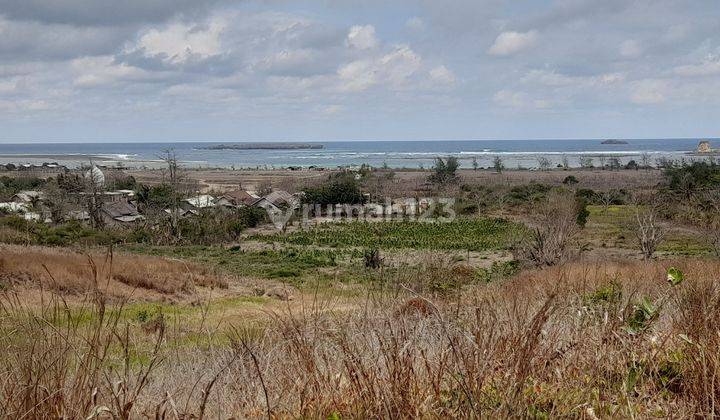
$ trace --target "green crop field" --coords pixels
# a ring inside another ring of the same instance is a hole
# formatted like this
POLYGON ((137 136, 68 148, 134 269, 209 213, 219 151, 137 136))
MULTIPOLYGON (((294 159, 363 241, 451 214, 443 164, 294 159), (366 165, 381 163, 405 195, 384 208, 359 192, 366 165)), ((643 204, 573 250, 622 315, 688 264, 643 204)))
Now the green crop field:
POLYGON ((522 225, 502 219, 479 218, 477 219, 458 219, 451 222, 439 223, 412 221, 368 222, 360 221, 337 223, 328 223, 306 230, 291 233, 287 235, 261 235, 250 238, 258 241, 287 243, 307 246, 311 245, 333 247, 375 247, 389 249, 418 249, 486 251, 507 249, 526 230, 522 225))

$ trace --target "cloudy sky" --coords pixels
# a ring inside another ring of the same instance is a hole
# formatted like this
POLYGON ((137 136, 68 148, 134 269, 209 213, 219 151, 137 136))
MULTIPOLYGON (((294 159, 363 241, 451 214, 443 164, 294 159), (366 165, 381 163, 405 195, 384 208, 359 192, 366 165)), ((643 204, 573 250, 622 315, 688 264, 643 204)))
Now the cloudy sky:
POLYGON ((720 9, 716 0, 442 0, 293 0, 239 1, 205 0, 0 0, 0 142, 54 141, 349 140, 720 137, 720 9))

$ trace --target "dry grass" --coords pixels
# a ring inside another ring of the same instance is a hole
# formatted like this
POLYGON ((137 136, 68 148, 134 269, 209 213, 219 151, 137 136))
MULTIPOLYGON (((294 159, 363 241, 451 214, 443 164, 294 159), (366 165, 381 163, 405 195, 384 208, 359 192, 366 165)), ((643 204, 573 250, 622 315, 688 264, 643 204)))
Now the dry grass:
POLYGON ((457 293, 429 299, 405 289, 395 297, 370 289, 361 305, 316 299, 270 313, 270 321, 262 326, 241 324, 229 329, 197 328, 207 341, 181 346, 167 341, 161 316, 150 330, 117 315, 123 308, 107 311, 104 296, 97 288, 90 293, 94 316, 82 323, 71 316, 59 299, 45 305, 42 311, 29 310, 9 293, 3 301, 0 376, 0 411, 8 416, 85 418, 95 413, 121 418, 134 417, 177 418, 204 417, 327 417, 335 414, 349 418, 486 417, 577 417, 584 418, 711 417, 719 414, 720 382, 720 289, 717 284, 720 260, 683 260, 660 262, 578 262, 525 273, 503 283, 468 287, 457 293), (658 311, 645 330, 631 333, 627 328, 643 296, 658 304, 658 311), (688 280, 673 289, 664 278, 670 264, 683 270, 688 280))
POLYGON ((228 288, 227 278, 202 266, 181 261, 154 257, 122 254, 113 256, 110 261, 110 254, 98 252, 80 253, 65 249, 0 245, 0 285, 7 287, 20 286, 52 290, 60 293, 80 295, 86 293, 94 288, 93 266, 97 266, 106 282, 102 287, 104 292, 112 297, 125 297, 131 295, 138 299, 156 298, 160 295, 193 295, 196 286, 218 288, 228 288))

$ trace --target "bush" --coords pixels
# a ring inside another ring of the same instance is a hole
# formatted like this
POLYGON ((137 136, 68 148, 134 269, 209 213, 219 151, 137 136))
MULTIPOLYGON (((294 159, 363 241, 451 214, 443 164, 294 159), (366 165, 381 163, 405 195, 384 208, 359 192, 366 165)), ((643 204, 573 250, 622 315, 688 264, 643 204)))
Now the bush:
POLYGON ((516 205, 530 203, 535 203, 543 200, 551 189, 549 185, 534 183, 513 187, 507 194, 507 198, 510 204, 516 205))
POLYGON ((698 162, 693 162, 692 164, 679 167, 670 167, 665 170, 665 175, 668 181, 670 189, 674 192, 689 196, 701 189, 711 188, 720 186, 720 166, 714 163, 698 162))
POLYGON ((431 182, 441 184, 457 182, 458 177, 456 172, 460 165, 457 158, 451 156, 444 160, 441 158, 436 158, 433 168, 433 174, 427 179, 431 182))
POLYGON ((332 181, 331 183, 316 187, 306 188, 303 190, 304 194, 304 202, 310 204, 317 204, 322 206, 340 204, 364 204, 366 199, 355 180, 345 177, 345 178, 332 181))
POLYGON ((50 226, 43 223, 39 223, 25 220, 17 216, 10 216, 0 219, 0 225, 9 228, 26 235, 26 236, 32 244, 50 246, 67 246, 75 244, 96 245, 108 245, 124 241, 125 237, 122 231, 105 230, 103 231, 94 229, 86 226, 77 221, 72 221, 59 226, 50 226))
POLYGON ((179 223, 180 237, 182 241, 197 244, 206 244, 206 245, 237 240, 243 231, 248 228, 255 227, 267 217, 266 213, 262 208, 247 207, 234 210, 217 208, 207 209, 194 216, 181 219, 179 223))
POLYGON ((581 198, 576 200, 577 204, 577 211, 576 222, 579 226, 584 228, 586 226, 588 218, 590 214, 589 210, 587 208, 587 201, 581 198))

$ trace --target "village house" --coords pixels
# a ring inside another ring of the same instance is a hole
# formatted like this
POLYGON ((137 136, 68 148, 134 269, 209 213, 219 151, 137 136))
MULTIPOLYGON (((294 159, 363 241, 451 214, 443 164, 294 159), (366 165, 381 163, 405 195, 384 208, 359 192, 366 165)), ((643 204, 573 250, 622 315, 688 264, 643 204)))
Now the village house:
POLYGON ((134 199, 136 193, 132 190, 117 190, 113 191, 107 191, 103 193, 103 201, 115 202, 124 201, 129 202, 134 199))
POLYGON ((30 211, 29 205, 25 203, 12 201, 13 202, 6 202, 0 203, 0 210, 10 213, 24 213, 30 211))
POLYGON ((295 209, 299 208, 301 200, 297 197, 285 191, 279 190, 271 192, 264 198, 277 209, 295 209))
POLYGON ((226 193, 216 201, 216 205, 219 206, 236 208, 247 207, 251 207, 255 205, 261 198, 255 195, 243 190, 238 190, 226 193))
POLYGON ((210 208, 215 206, 215 198, 209 195, 200 195, 185 199, 179 204, 181 208, 187 211, 198 211, 203 209, 210 208))
POLYGON ((131 224, 138 221, 145 220, 145 217, 140 214, 135 206, 123 201, 118 201, 120 202, 103 203, 101 210, 102 221, 108 226, 122 226, 131 224))
POLYGON ((27 204, 39 201, 44 199, 45 197, 44 193, 39 191, 21 191, 16 194, 12 197, 12 201, 18 203, 25 203, 27 204))

